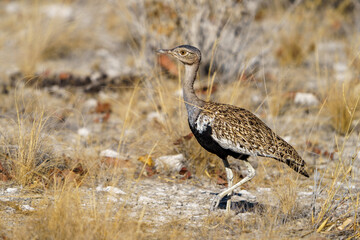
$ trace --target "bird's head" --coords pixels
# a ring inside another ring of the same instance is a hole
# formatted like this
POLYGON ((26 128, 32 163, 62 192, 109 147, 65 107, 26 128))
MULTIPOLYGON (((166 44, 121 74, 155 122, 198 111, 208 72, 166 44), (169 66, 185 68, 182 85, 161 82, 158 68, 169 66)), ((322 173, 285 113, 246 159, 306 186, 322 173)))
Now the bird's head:
POLYGON ((183 64, 192 65, 195 63, 199 63, 201 59, 201 54, 200 50, 195 47, 188 45, 182 45, 171 49, 161 49, 157 50, 158 53, 171 55, 181 61, 183 64))

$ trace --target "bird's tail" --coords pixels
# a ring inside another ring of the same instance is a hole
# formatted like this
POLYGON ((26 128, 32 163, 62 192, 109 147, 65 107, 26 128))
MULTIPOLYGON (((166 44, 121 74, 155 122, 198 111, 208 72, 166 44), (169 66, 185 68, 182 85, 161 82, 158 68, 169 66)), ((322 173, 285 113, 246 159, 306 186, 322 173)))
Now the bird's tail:
POLYGON ((286 159, 285 162, 287 165, 295 171, 302 175, 306 177, 309 177, 309 175, 306 170, 305 168, 306 164, 304 160, 299 156, 299 159, 295 160, 291 159, 286 159))
POLYGON ((279 137, 276 139, 278 140, 277 145, 277 150, 274 155, 276 156, 274 158, 280 161, 285 163, 291 168, 295 171, 302 175, 306 177, 310 177, 306 170, 306 163, 300 156, 294 148, 284 140, 279 137))

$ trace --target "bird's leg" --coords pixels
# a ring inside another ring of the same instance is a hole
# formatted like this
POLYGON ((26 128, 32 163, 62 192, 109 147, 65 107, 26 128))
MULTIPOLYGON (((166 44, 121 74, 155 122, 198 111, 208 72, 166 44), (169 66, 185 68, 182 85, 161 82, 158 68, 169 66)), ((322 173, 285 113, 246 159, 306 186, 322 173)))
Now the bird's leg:
MULTIPOLYGON (((227 160, 227 156, 221 158, 225 167, 227 179, 228 187, 229 188, 233 186, 233 183, 234 175, 229 163, 227 160)), ((227 212, 230 212, 231 204, 232 191, 227 194, 228 196, 226 207, 227 212)), ((221 199, 218 201, 221 201, 222 197, 221 199)), ((223 198, 225 196, 224 194, 223 198)))
POLYGON ((232 191, 248 181, 252 179, 255 175, 255 170, 248 161, 245 160, 244 162, 248 169, 249 173, 246 177, 234 185, 228 188, 224 191, 218 194, 216 198, 215 198, 213 202, 210 210, 215 210, 218 206, 220 202, 223 197, 230 193, 232 193, 232 191))
MULTIPOLYGON (((234 175, 232 169, 230 167, 226 167, 225 169, 226 171, 228 186, 228 188, 231 188, 233 184, 234 175)), ((226 211, 229 212, 230 212, 231 204, 231 198, 233 194, 232 190, 229 194, 228 192, 228 198, 226 206, 226 211)))

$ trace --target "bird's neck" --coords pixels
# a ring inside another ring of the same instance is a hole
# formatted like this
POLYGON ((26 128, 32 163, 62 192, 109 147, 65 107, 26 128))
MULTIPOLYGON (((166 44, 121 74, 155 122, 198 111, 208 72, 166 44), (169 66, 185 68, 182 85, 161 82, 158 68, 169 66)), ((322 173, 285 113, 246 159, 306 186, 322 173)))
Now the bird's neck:
POLYGON ((196 78, 197 72, 199 68, 199 63, 194 63, 196 64, 188 65, 185 64, 185 77, 183 83, 182 82, 183 88, 183 96, 188 114, 189 123, 193 126, 201 110, 205 103, 203 100, 199 99, 195 93, 194 87, 194 83, 196 78))

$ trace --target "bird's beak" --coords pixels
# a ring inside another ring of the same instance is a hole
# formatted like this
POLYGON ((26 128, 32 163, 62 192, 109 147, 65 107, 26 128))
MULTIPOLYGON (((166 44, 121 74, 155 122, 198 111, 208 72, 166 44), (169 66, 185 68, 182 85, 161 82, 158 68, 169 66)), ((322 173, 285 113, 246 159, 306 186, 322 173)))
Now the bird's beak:
POLYGON ((160 49, 156 51, 157 53, 162 54, 170 54, 170 50, 166 49, 160 49))

